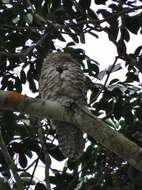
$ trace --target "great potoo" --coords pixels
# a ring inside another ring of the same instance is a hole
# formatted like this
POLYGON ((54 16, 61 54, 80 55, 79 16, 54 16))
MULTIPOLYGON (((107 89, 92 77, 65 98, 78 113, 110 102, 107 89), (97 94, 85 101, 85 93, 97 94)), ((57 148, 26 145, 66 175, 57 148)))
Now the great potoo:
MULTIPOLYGON (((85 76, 82 71, 80 65, 76 60, 72 58, 70 54, 63 53, 59 52, 61 53, 52 53, 47 56, 44 60, 42 67, 41 72, 39 83, 39 90, 41 97, 41 98, 59 101, 60 103, 65 105, 67 101, 68 102, 73 102, 74 101, 81 105, 86 105, 86 93, 85 80, 85 76)), ((67 122, 55 121, 54 122, 54 123, 56 127, 56 132, 59 144, 61 148, 61 150, 65 157, 67 157, 73 159, 77 159, 82 155, 84 147, 85 142, 84 141, 82 131, 72 124, 67 122)))

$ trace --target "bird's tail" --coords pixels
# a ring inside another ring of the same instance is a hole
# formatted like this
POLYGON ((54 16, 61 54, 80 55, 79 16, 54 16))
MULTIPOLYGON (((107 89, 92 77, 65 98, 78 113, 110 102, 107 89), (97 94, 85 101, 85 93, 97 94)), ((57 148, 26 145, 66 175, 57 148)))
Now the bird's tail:
POLYGON ((82 131, 75 126, 69 123, 65 122, 57 122, 55 123, 56 127, 56 132, 58 139, 59 144, 61 148, 61 150, 64 156, 69 158, 73 160, 77 160, 83 153, 83 152, 85 145, 85 140, 83 139, 83 135, 82 131))

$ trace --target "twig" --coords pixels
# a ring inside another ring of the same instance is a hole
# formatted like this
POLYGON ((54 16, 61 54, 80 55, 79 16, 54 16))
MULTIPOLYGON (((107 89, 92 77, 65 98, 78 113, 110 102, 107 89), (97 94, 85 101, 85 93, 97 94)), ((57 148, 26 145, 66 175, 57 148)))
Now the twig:
POLYGON ((103 88, 105 87, 107 83, 111 73, 113 70, 117 61, 118 57, 116 56, 113 64, 107 75, 107 77, 104 83, 103 88))
POLYGON ((26 168, 22 169, 19 168, 16 170, 21 171, 27 171, 29 169, 37 162, 38 158, 36 159, 26 168))
POLYGON ((47 147, 46 146, 44 137, 41 124, 40 125, 40 121, 38 122, 40 126, 38 130, 38 132, 40 140, 44 155, 45 165, 45 179, 47 190, 51 190, 51 188, 49 178, 49 171, 51 163, 51 160, 47 151, 47 147))
POLYGON ((29 184, 26 189, 27 190, 28 190, 31 184, 34 177, 35 172, 39 161, 39 157, 37 160, 36 158, 36 162, 32 173, 31 178, 29 182, 29 184))
POLYGON ((109 70, 105 81, 103 85, 102 85, 100 90, 96 95, 94 99, 89 103, 89 106, 95 102, 96 99, 97 101, 97 99, 104 89, 105 88, 111 73, 113 70, 117 61, 118 57, 116 56, 113 64, 112 65, 111 69, 109 70))
POLYGON ((17 171, 17 167, 16 166, 12 160, 12 159, 8 151, 3 138, 2 136, 1 129, 0 130, 0 143, 1 151, 9 168, 11 171, 15 179, 17 186, 18 190, 24 190, 24 187, 20 178, 17 171))
POLYGON ((18 26, 6 24, 4 24, 0 26, 0 30, 6 31, 13 30, 11 31, 15 30, 19 31, 24 30, 29 30, 27 31, 32 30, 44 30, 48 27, 44 26, 18 26))

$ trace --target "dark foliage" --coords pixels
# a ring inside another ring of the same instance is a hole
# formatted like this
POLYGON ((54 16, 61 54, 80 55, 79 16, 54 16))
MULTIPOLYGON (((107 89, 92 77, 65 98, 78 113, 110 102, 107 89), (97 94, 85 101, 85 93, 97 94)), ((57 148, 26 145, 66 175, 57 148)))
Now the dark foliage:
MULTIPOLYGON (((47 0, 29 0, 0 0, 0 80, 2 90, 11 90, 19 92, 26 92, 25 87, 30 89, 31 92, 36 94, 38 91, 37 84, 43 59, 48 53, 54 50, 68 52, 81 64, 84 72, 87 76, 86 83, 90 92, 89 105, 92 111, 95 115, 103 117, 104 121, 109 122, 112 127, 120 131, 132 140, 142 146, 142 103, 141 86, 142 58, 142 46, 137 47, 135 51, 130 53, 127 52, 127 47, 131 37, 131 33, 142 35, 142 6, 134 1, 127 0, 123 1, 111 0, 78 0, 47 0), (109 40, 116 46, 117 52, 116 58, 112 65, 106 65, 107 69, 103 71, 100 70, 100 66, 97 60, 93 60, 86 55, 84 50, 75 48, 75 45, 79 43, 85 43, 85 34, 89 33, 93 37, 98 38, 99 44, 99 32, 107 33, 109 40), (110 76, 115 73, 125 67, 126 77, 123 81, 119 79, 119 75, 115 75, 116 78, 110 76), (59 50, 55 45, 55 39, 66 43, 65 47, 59 50), (66 34, 71 40, 66 42, 66 34)), ((142 188, 142 174, 127 164, 127 163, 99 145, 91 138, 87 136, 86 141, 90 143, 83 155, 78 161, 74 162, 68 160, 62 171, 50 167, 52 174, 49 178, 54 190, 74 190, 77 186, 79 190, 141 190, 142 188)), ((46 163, 44 149, 41 144, 41 138, 39 134, 38 123, 37 119, 23 114, 7 112, 1 112, 0 119, 0 125, 3 137, 11 158, 16 161, 18 171, 26 190, 28 190, 32 184, 34 190, 46 190, 46 186, 35 178, 34 171, 32 175, 28 169, 34 166, 38 168, 38 162, 46 163)), ((65 159, 56 143, 56 137, 55 130, 50 127, 49 121, 42 122, 42 137, 49 155, 59 162, 65 159)), ((0 151, 0 189, 7 190, 16 189, 17 185, 12 176, 1 150, 0 151)))

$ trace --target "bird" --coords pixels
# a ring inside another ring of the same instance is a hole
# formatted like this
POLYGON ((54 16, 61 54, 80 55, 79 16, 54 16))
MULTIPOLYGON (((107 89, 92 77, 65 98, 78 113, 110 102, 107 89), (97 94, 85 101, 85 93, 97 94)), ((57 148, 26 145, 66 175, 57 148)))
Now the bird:
MULTIPOLYGON (((87 89, 86 91, 85 76, 79 62, 75 59, 68 53, 62 52, 55 52, 47 55, 44 59, 43 64, 42 62, 41 73, 39 79, 39 91, 41 98, 59 102, 63 105, 66 105, 66 103, 71 102, 76 102, 81 106, 83 106, 87 104, 86 95, 87 89)), ((85 141, 83 137, 83 132, 73 124, 68 122, 60 121, 56 121, 56 120, 52 122, 50 122, 55 124, 57 138, 59 143, 59 147, 61 148, 61 151, 65 157, 74 160, 78 160, 81 156, 83 154, 85 145, 85 141)))

